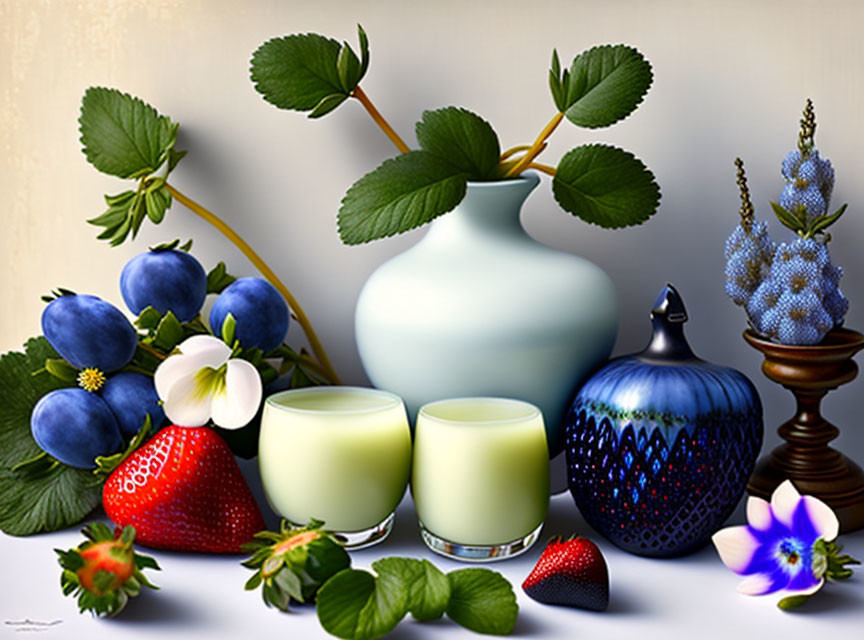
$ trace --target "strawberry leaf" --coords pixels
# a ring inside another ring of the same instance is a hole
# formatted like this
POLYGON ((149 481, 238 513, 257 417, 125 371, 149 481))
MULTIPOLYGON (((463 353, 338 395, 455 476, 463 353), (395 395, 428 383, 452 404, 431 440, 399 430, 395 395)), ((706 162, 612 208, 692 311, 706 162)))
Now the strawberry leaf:
MULTIPOLYGON (((553 84, 552 91, 556 104, 569 120, 578 126, 589 128, 606 127, 628 116, 641 103, 653 80, 651 65, 636 49, 625 45, 604 45, 591 48, 575 57, 569 70, 559 82, 558 96, 553 84)), ((553 58, 553 75, 557 66, 553 58)))
POLYGON ((272 39, 264 43, 254 52, 251 62, 251 77, 256 89, 266 101, 281 109, 312 111, 327 98, 335 95, 347 96, 350 91, 344 89, 340 80, 338 65, 341 47, 337 41, 314 33, 292 35, 272 39))
POLYGON ((85 93, 82 99, 79 122, 83 151, 88 161, 101 172, 123 178, 139 178, 155 171, 169 158, 169 152, 176 140, 178 126, 167 117, 159 114, 153 107, 139 99, 117 90, 103 87, 90 87, 85 93))
POLYGON ((446 609, 450 596, 450 584, 446 576, 430 562, 425 559, 421 560, 410 558, 391 557, 378 560, 372 564, 373 569, 380 575, 389 573, 403 582, 408 589, 408 610, 417 621, 428 621, 442 617, 446 609))
POLYGON ((512 632, 518 615, 518 607, 512 587, 508 580, 498 573, 487 569, 477 568, 471 568, 450 572, 447 576, 450 583, 451 593, 446 612, 451 619, 462 626, 478 633, 497 635, 506 635, 512 632))
POLYGON ((389 634, 407 613, 408 592, 400 579, 386 572, 377 578, 365 571, 346 568, 328 580, 318 592, 316 600, 317 615, 321 624, 328 633, 347 640, 373 640, 389 634))
POLYGON ((376 169, 359 179, 348 191, 343 199, 338 218, 340 237, 345 244, 359 244, 414 229, 453 209, 464 197, 467 185, 466 173, 427 151, 413 151, 385 161, 376 169))
POLYGON ((422 120, 416 124, 416 136, 421 148, 437 156, 468 175, 470 180, 489 180, 494 178, 494 173, 501 152, 497 135, 488 122, 470 111, 454 107, 423 112, 422 120))
POLYGON ((558 203, 563 209, 587 222, 606 228, 617 228, 641 224, 655 213, 660 199, 660 191, 652 173, 642 162, 630 153, 615 147, 597 144, 579 146, 567 153, 561 160, 552 183, 553 193, 558 203))

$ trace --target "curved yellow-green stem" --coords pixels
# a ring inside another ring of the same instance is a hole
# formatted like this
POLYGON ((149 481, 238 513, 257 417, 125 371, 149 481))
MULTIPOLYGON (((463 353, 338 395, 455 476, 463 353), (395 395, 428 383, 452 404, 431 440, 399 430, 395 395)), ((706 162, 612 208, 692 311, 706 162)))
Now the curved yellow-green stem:
POLYGON ((549 165, 538 163, 531 162, 527 168, 537 170, 547 174, 554 177, 557 171, 556 168, 549 165))
POLYGON ((173 197, 193 212, 211 224, 230 240, 252 263, 260 272, 279 292, 285 299, 295 316, 298 323, 304 331, 311 349, 329 380, 335 384, 341 384, 338 376, 332 366, 326 353, 302 308, 287 288, 257 253, 235 231, 219 218, 205 208, 183 194, 171 185, 166 183, 166 187, 173 197))
POLYGON ((351 96, 359 100, 371 117, 398 149, 403 153, 407 153, 411 150, 395 131, 372 103, 358 84, 352 92, 351 96))
POLYGON ((518 163, 511 167, 507 172, 504 177, 510 177, 519 175, 534 159, 545 147, 545 143, 548 138, 561 122, 564 116, 563 112, 558 112, 543 129, 534 142, 518 163))

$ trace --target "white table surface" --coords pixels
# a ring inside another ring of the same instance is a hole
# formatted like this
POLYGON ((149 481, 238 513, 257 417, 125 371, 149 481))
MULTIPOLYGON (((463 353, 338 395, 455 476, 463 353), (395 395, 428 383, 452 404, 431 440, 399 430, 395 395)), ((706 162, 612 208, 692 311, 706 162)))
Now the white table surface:
MULTIPOLYGON (((785 613, 776 608, 772 597, 746 597, 735 592, 739 577, 723 567, 711 545, 683 559, 646 559, 623 552, 588 528, 568 494, 553 497, 541 541, 521 557, 486 565, 504 574, 515 585, 520 611, 513 638, 659 639, 684 638, 783 638, 788 640, 833 637, 861 638, 864 627, 864 571, 843 584, 831 584, 796 613, 785 613), (576 531, 597 541, 608 562, 611 585, 610 608, 602 613, 541 605, 528 598, 519 587, 540 555, 544 541, 554 534, 570 535, 576 531)), ((269 636, 300 639, 331 638, 318 624, 314 608, 301 606, 286 614, 264 606, 259 591, 245 592, 242 585, 252 573, 238 564, 241 558, 142 550, 156 557, 163 571, 147 573, 161 589, 133 599, 121 615, 113 619, 98 619, 78 614, 75 600, 62 596, 59 584, 60 571, 53 548, 70 548, 82 540, 77 528, 22 539, 0 534, 0 565, 3 571, 0 604, 0 637, 80 638, 120 640, 138 638, 232 638, 269 636), (44 625, 15 624, 30 620, 44 625)), ((470 566, 440 557, 427 550, 420 539, 413 503, 408 495, 399 507, 391 537, 375 547, 352 553, 353 567, 368 568, 378 557, 398 555, 428 558, 444 571, 470 566)), ((404 640, 480 638, 446 619, 423 624, 412 621, 408 616, 389 637, 404 640)), ((864 530, 840 537, 848 553, 864 560, 864 530)), ((254 465, 245 462, 244 469, 256 493, 254 465)), ((730 521, 741 522, 741 507, 730 521)))

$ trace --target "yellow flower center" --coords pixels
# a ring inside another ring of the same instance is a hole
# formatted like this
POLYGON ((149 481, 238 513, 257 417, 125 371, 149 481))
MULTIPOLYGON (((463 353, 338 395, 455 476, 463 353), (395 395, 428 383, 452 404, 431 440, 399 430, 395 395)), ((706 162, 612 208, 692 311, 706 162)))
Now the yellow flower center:
POLYGON ((105 374, 97 368, 90 367, 82 370, 79 374, 77 379, 80 387, 89 392, 95 392, 102 388, 106 380, 105 374))

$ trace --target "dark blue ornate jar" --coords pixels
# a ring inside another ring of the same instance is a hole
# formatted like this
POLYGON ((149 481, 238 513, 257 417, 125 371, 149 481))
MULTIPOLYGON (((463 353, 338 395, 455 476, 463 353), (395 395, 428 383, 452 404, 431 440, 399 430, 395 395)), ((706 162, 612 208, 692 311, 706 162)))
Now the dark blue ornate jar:
POLYGON ((743 492, 763 442, 762 408, 754 385, 739 371, 705 362, 694 355, 684 337, 683 324, 688 318, 682 301, 675 288, 668 284, 661 292, 652 311, 653 336, 647 348, 640 353, 615 359, 599 371, 578 391, 565 421, 566 452, 569 488, 585 520, 616 545, 632 553, 649 556, 682 555, 701 547, 733 511, 743 492))

